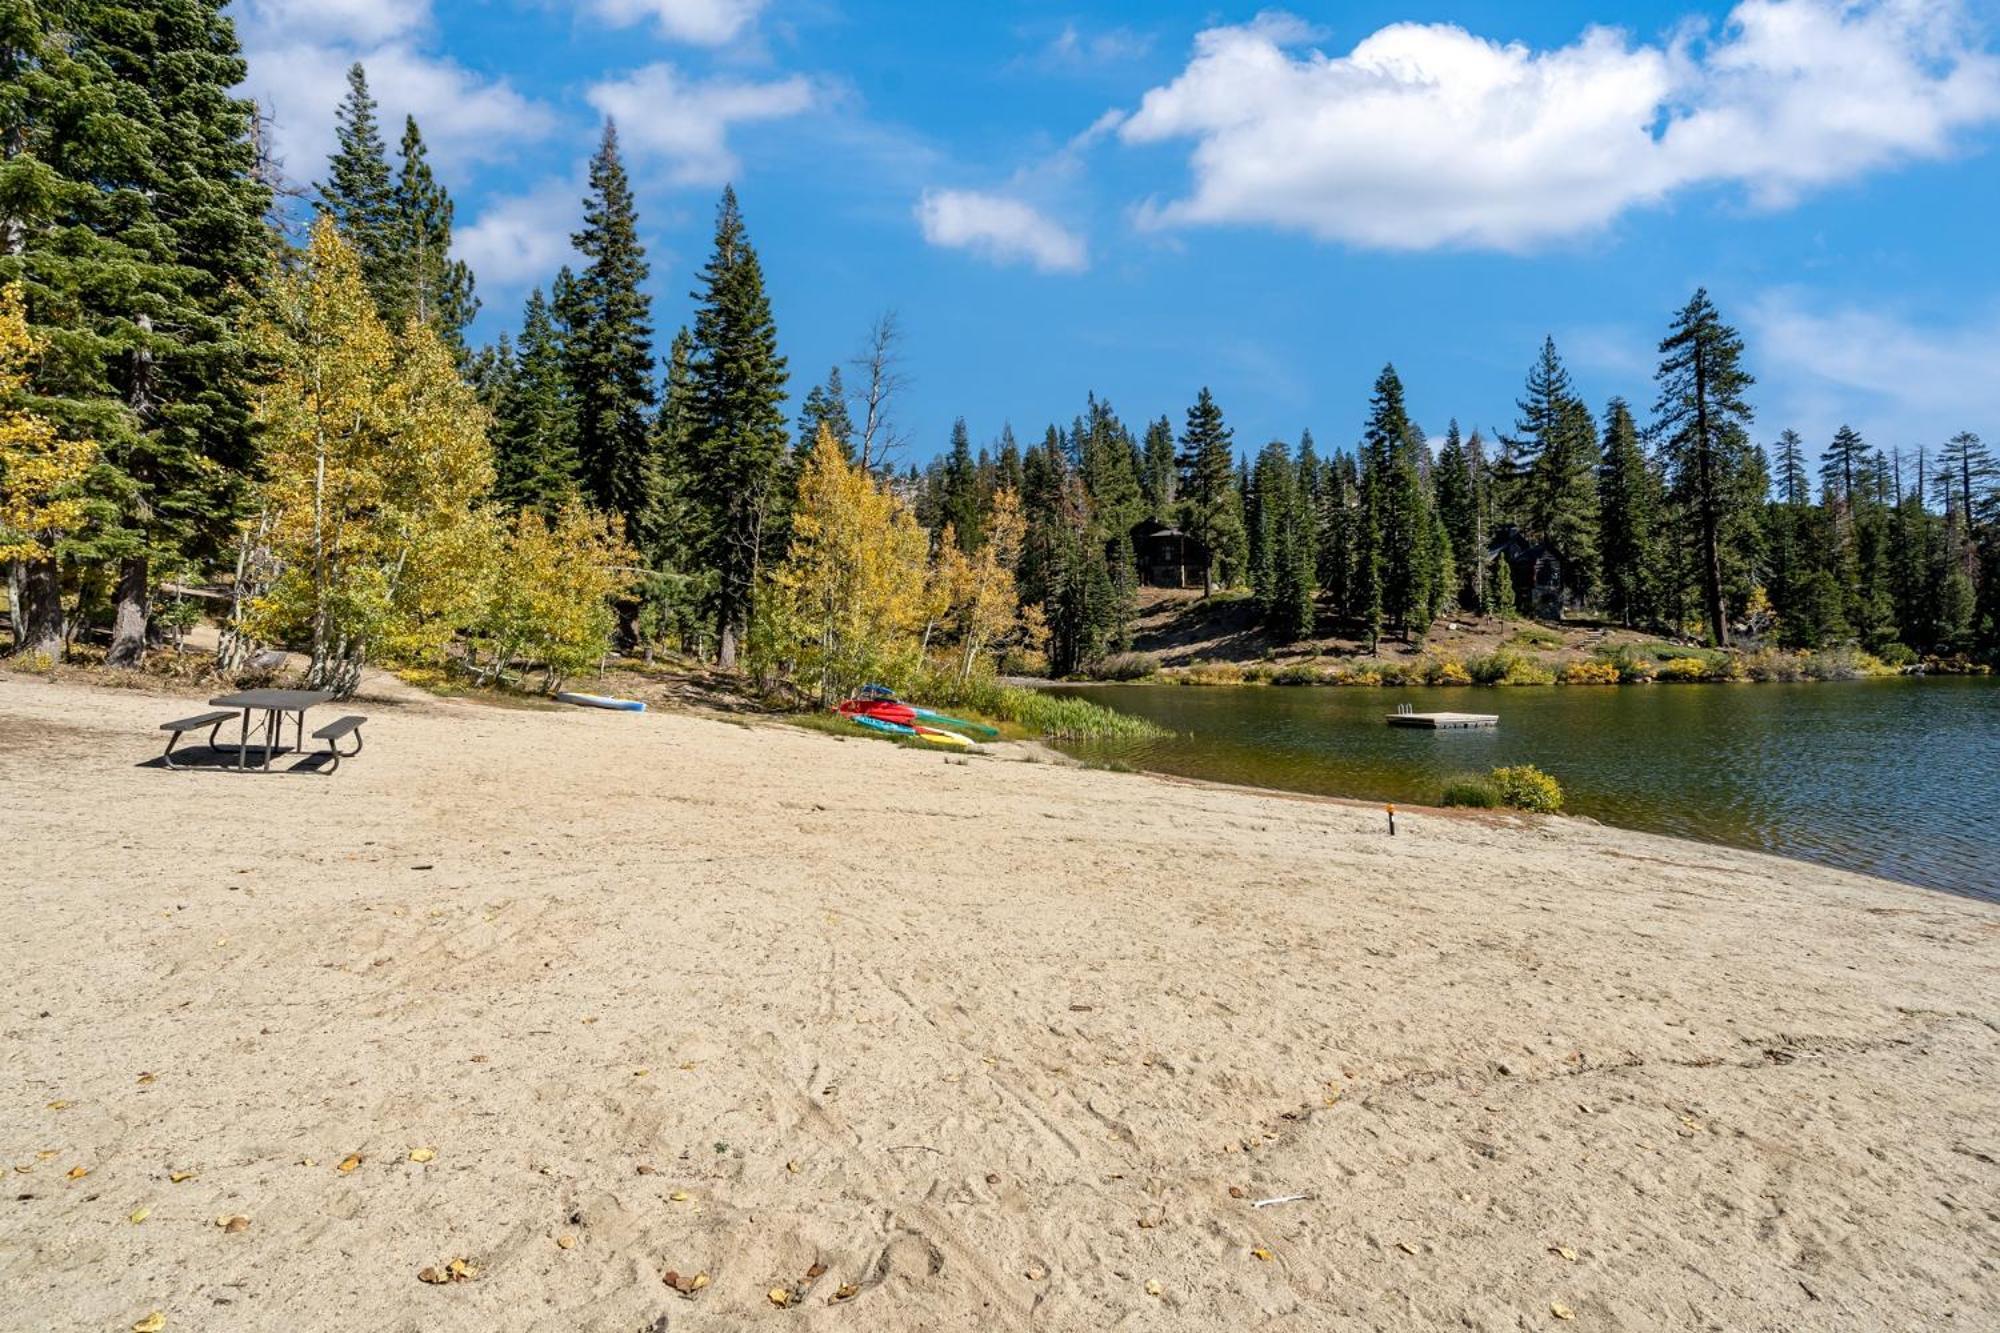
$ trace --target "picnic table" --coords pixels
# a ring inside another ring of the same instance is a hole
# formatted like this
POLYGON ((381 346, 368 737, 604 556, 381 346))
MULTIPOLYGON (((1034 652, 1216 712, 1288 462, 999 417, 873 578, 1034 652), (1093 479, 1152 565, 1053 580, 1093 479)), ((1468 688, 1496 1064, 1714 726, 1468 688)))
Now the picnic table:
POLYGON ((283 724, 286 713, 294 715, 299 748, 303 750, 305 713, 313 707, 332 701, 335 695, 329 691, 263 688, 241 691, 209 699, 211 708, 241 709, 241 721, 237 768, 247 772, 248 737, 252 712, 264 712, 262 771, 268 772, 274 748, 282 749, 283 724))

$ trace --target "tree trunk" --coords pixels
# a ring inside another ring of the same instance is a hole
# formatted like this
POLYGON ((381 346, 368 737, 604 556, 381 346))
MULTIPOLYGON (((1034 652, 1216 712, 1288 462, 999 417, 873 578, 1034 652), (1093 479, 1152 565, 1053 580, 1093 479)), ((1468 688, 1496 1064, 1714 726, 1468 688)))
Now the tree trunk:
POLYGON ((6 566, 9 623, 14 637, 14 645, 17 649, 22 642, 24 565, 20 560, 8 560, 6 566))
POLYGON ((105 664, 115 667, 136 668, 143 660, 147 643, 149 608, 149 563, 147 557, 143 554, 125 557, 121 560, 115 599, 115 610, 111 641, 105 664))
POLYGON ((16 653, 44 656, 52 663, 60 660, 63 654, 63 609, 61 604, 59 566, 54 558, 44 557, 22 562, 21 611, 16 626, 16 653))
POLYGON ((717 665, 723 669, 733 669, 737 664, 738 632, 730 609, 726 604, 718 616, 718 646, 717 665))

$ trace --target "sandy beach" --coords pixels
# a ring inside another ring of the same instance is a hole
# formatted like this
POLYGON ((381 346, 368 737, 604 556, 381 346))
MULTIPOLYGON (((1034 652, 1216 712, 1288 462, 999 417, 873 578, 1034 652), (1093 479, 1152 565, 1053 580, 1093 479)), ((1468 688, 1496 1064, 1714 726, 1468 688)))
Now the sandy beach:
POLYGON ((1378 809, 994 757, 961 759, 689 714, 616 715, 404 697, 365 699, 367 749, 332 777, 175 773, 146 766, 185 700, 14 677, 0 681, 0 946, 7 960, 0 1131, 12 1191, 0 1219, 0 1329, 124 1330, 158 1312, 177 1330, 1036 1330, 1271 1329, 1970 1330, 2000 1326, 2000 907, 1793 863, 1570 821, 1405 812, 1393 840, 1378 809))

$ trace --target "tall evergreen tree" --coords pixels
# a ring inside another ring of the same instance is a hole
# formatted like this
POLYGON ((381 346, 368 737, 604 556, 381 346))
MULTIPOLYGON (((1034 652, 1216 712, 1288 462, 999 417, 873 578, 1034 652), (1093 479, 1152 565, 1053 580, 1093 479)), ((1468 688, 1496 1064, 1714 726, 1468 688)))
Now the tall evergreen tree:
POLYGON ((1144 438, 1140 484, 1148 515, 1158 521, 1167 522, 1172 521, 1177 500, 1177 474, 1174 436, 1170 420, 1163 416, 1148 424, 1144 438))
POLYGON ((1594 591, 1599 567, 1599 524, 1597 478, 1599 448, 1596 427, 1585 404, 1571 397, 1560 402, 1555 425, 1529 474, 1529 529, 1552 548, 1561 559, 1563 586, 1571 599, 1586 604, 1594 591))
POLYGON ((383 312, 394 328, 411 317, 433 325, 451 348, 463 353, 463 332, 479 309, 470 266, 451 257, 454 204, 432 172, 417 121, 409 117, 401 141, 402 168, 393 192, 395 273, 394 280, 395 302, 383 312))
POLYGON ((593 508, 620 516, 630 539, 643 546, 651 496, 651 415, 656 402, 650 302, 642 287, 650 271, 638 236, 636 208, 629 180, 619 154, 615 125, 607 119, 598 150, 590 162, 583 228, 571 238, 576 249, 588 262, 582 274, 558 283, 554 313, 564 326, 563 347, 573 415, 579 478, 584 496, 593 508))
POLYGON ((1545 536, 1536 526, 1537 516, 1546 514, 1553 502, 1538 494, 1547 485, 1569 480, 1567 471, 1537 478, 1537 462, 1563 431, 1565 405, 1575 400, 1573 386, 1551 336, 1547 338, 1528 376, 1524 396, 1516 402, 1519 413, 1514 435, 1502 437, 1503 453, 1495 469, 1496 503, 1503 521, 1517 525, 1539 538, 1545 536))
POLYGON ((1326 592, 1334 613, 1344 619, 1354 619, 1360 614, 1356 604, 1355 560, 1360 498, 1360 481, 1353 455, 1343 450, 1335 454, 1327 464, 1317 505, 1316 572, 1318 586, 1326 592))
POLYGON ((552 516, 566 498, 578 490, 578 469, 574 419, 562 342, 541 288, 535 288, 528 299, 507 389, 496 406, 492 434, 496 473, 496 495, 513 508, 535 507, 552 516))
POLYGON ((1703 288, 1681 309, 1660 348, 1656 434, 1667 464, 1673 501, 1689 527, 1689 542, 1704 615, 1713 642, 1720 648, 1729 645, 1729 628, 1724 596, 1724 548, 1748 517, 1739 481, 1750 451, 1747 429, 1753 414, 1743 395, 1755 381, 1742 367, 1743 343, 1736 331, 1724 323, 1703 288))
POLYGON ((798 451, 809 452, 822 426, 826 428, 847 461, 852 462, 854 453, 854 430, 839 366, 831 367, 825 382, 810 389, 803 404, 797 425, 796 443, 798 451))
MULTIPOLYGON (((234 30, 216 0, 162 0, 142 6, 104 2, 15 6, 0 28, 0 282, 23 281, 33 330, 44 345, 30 386, 36 411, 68 435, 98 442, 90 525, 67 543, 76 560, 116 562, 112 664, 135 664, 146 645, 149 590, 157 570, 210 554, 231 530, 250 445, 242 380, 249 353, 239 325, 264 273, 266 189, 255 179, 250 106, 230 94, 245 74, 234 30)), ((30 619, 61 624, 54 560, 38 560, 22 579, 30 619)))
POLYGON ((971 448, 968 428, 964 418, 955 419, 951 434, 950 446, 940 468, 939 525, 950 523, 961 550, 967 553, 977 550, 983 542, 983 513, 980 497, 976 464, 971 448))
POLYGON ((317 186, 319 212, 332 218, 360 262, 364 282, 385 317, 391 317, 403 308, 408 276, 402 269, 396 188, 364 66, 356 61, 347 71, 347 91, 336 113, 336 149, 329 162, 327 179, 317 186))
POLYGON ((1435 505, 1456 560, 1455 597, 1459 604, 1469 609, 1479 606, 1479 571, 1484 545, 1479 513, 1483 480, 1476 469, 1456 418, 1450 422, 1433 471, 1435 505))
POLYGON ((1210 552, 1210 560, 1203 572, 1203 596, 1213 594, 1216 558, 1243 540, 1240 505, 1235 493, 1236 464, 1232 435, 1208 388, 1204 386, 1188 412, 1176 461, 1179 475, 1177 485, 1182 529, 1210 552))
POLYGON ((719 663, 732 667, 752 616, 767 507, 787 449, 782 409, 787 363, 777 350, 777 337, 759 258, 749 239, 733 188, 725 188, 718 208, 712 255, 700 275, 692 367, 694 415, 689 434, 692 491, 703 513, 709 563, 716 572, 715 614, 719 663))
POLYGON ((1648 622, 1655 613, 1656 533, 1662 500, 1658 478, 1646 456, 1634 418, 1624 398, 1613 398, 1607 407, 1597 479, 1604 603, 1606 613, 1628 627, 1648 622))
POLYGON ((1280 642, 1291 642, 1309 636, 1314 629, 1316 582, 1313 523, 1310 499, 1301 482, 1299 467, 1282 441, 1273 441, 1259 454, 1253 476, 1254 503, 1252 580, 1266 628, 1280 642))

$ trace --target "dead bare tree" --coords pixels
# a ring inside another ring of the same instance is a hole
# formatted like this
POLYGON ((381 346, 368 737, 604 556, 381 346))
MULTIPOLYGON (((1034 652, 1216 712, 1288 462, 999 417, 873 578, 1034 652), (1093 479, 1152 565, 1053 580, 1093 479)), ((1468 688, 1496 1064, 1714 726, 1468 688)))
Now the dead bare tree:
POLYGON ((850 363, 860 374, 862 386, 855 396, 863 411, 859 462, 864 471, 877 471, 890 466, 892 456, 906 444, 908 438, 896 428, 892 414, 894 399, 909 383, 901 369, 902 331, 897 313, 892 309, 881 313, 870 327, 863 352, 850 363))

